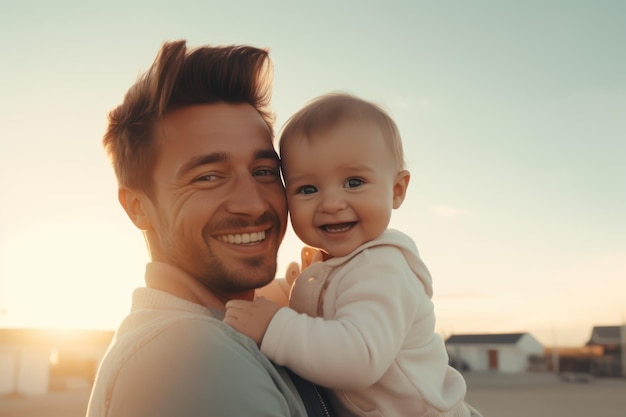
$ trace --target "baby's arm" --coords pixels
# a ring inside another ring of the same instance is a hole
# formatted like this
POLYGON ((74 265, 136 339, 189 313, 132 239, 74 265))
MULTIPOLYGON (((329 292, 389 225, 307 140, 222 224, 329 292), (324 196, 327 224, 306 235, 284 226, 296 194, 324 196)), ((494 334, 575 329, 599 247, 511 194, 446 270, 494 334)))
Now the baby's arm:
MULTIPOLYGON (((288 297, 290 289, 300 272, 300 265, 292 261, 287 268, 285 279, 276 279, 266 286, 256 291, 257 298, 252 302, 241 300, 232 300, 227 303, 224 321, 236 330, 252 339, 260 346, 270 322, 279 309, 288 305, 288 297)), ((301 267, 303 271, 313 263, 322 262, 322 255, 320 250, 306 246, 301 249, 301 267)))
POLYGON ((226 313, 223 321, 241 333, 249 337, 260 345, 270 322, 276 313, 281 307, 276 303, 263 297, 259 297, 253 301, 239 300, 232 300, 226 303, 226 313))
MULTIPOLYGON (((369 260, 361 262, 340 279, 337 293, 327 296, 335 304, 333 318, 310 317, 288 308, 280 309, 273 318, 262 341, 261 351, 277 364, 286 366, 309 381, 334 389, 357 390, 371 385, 381 377, 393 362, 401 349, 408 331, 413 327, 421 312, 428 315, 432 312, 432 305, 418 278, 408 271, 402 254, 394 248, 381 248, 367 255, 369 260)), ((430 339, 434 325, 428 318, 422 325, 424 338, 430 339)))

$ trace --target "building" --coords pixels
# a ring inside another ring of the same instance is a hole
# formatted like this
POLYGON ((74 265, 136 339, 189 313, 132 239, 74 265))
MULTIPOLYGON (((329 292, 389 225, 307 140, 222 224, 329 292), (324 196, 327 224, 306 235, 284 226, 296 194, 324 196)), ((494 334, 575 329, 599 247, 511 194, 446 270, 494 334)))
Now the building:
POLYGON ((606 376, 615 377, 622 376, 626 377, 626 325, 620 326, 595 326, 592 330, 591 337, 585 346, 599 348, 602 352, 600 357, 593 358, 590 364, 590 373, 596 376, 606 376))
POLYGON ((583 346, 581 347, 546 347, 545 352, 546 358, 552 358, 549 362, 548 370, 552 372, 561 374, 565 378, 569 375, 585 375, 592 376, 592 363, 603 356, 603 351, 601 347, 595 346, 583 346))
POLYGON ((505 334, 475 334, 453 335, 446 340, 446 347, 452 362, 463 364, 459 369, 467 369, 473 371, 497 371, 507 373, 515 373, 528 371, 533 358, 544 358, 544 348, 538 340, 528 333, 507 333, 505 334))
POLYGON ((45 394, 51 390, 65 388, 69 379, 81 380, 86 384, 92 384, 98 366, 113 336, 113 331, 28 329, 5 328, 0 330, 0 395, 23 395, 32 396, 45 394))

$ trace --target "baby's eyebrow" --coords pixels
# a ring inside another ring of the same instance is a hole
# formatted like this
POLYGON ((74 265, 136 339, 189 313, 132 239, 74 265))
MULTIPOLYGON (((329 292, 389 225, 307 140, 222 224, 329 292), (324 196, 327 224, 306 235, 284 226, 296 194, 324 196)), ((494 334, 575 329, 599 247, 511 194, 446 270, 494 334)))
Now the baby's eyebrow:
POLYGON ((368 165, 350 165, 345 167, 347 169, 345 170, 350 170, 360 172, 373 172, 377 170, 368 165))

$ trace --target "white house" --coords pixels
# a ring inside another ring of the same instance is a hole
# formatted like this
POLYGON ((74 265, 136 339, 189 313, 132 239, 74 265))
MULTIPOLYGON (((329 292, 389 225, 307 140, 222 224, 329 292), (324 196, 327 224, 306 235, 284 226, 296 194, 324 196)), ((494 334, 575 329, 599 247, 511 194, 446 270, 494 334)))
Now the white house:
POLYGON ((12 394, 35 395, 39 395, 48 393, 50 369, 50 349, 45 347, 41 347, 16 343, 4 343, 0 345, 0 395, 12 394))
POLYGON ((91 384, 98 364, 105 352, 107 347, 113 336, 113 331, 81 330, 64 330, 0 328, 0 396, 13 394, 33 396, 46 394, 53 385, 57 386, 62 385, 68 377, 78 377, 84 379, 86 383, 91 384))
POLYGON ((471 371, 483 371, 492 370, 507 373, 525 372, 529 367, 529 360, 531 356, 544 356, 544 348, 530 333, 511 333, 509 334, 475 334, 453 335, 446 340, 446 346, 448 353, 455 361, 463 363, 471 371))

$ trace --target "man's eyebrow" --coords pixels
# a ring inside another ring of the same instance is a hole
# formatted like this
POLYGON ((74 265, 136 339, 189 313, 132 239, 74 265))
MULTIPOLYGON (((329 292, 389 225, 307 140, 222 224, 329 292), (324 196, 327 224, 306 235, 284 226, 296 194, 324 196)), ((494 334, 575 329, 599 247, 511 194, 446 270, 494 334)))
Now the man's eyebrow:
POLYGON ((263 149, 265 150, 260 150, 255 153, 255 158, 256 160, 263 159, 271 159, 276 161, 279 162, 280 160, 275 150, 271 149, 263 149))
POLYGON ((177 173, 177 176, 184 176, 191 171, 197 167, 204 165, 227 161, 229 158, 228 154, 217 152, 206 155, 203 155, 195 157, 188 161, 180 167, 177 173))
MULTIPOLYGON (((220 152, 219 152, 198 156, 191 159, 181 166, 177 173, 178 177, 184 176, 194 169, 200 166, 227 161, 231 158, 227 153, 220 152)), ((254 160, 270 159, 279 162, 279 158, 276 152, 272 149, 258 150, 254 155, 254 160)))

